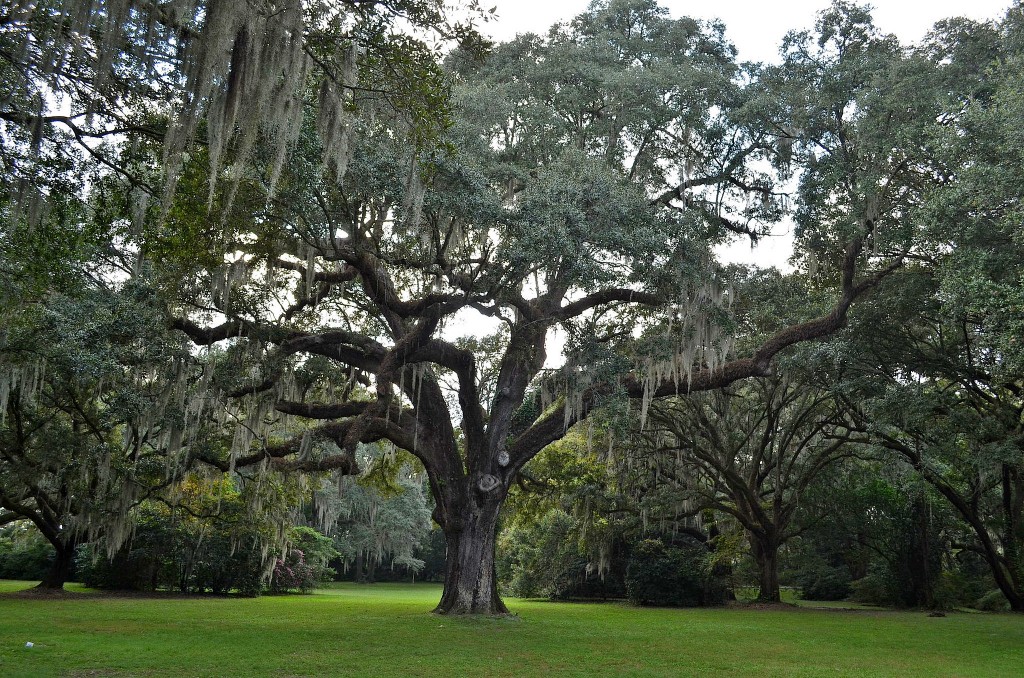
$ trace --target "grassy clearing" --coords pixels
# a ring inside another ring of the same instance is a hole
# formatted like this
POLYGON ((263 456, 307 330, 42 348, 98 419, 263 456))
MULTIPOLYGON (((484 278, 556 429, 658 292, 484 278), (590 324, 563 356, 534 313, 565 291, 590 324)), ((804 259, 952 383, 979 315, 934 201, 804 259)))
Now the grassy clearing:
MULTIPOLYGON (((1024 616, 981 614, 930 618, 922 613, 816 610, 812 609, 764 610, 733 608, 702 610, 638 609, 616 604, 564 604, 523 600, 507 601, 520 618, 474 620, 437 617, 427 613, 441 594, 437 585, 339 585, 311 596, 269 596, 256 599, 216 598, 134 598, 93 594, 54 598, 0 596, 0 676, 252 676, 353 675, 381 676, 626 675, 888 676, 1014 676, 1024 674, 1024 616)), ((29 583, 0 582, 0 591, 16 591, 29 583)))
MULTIPOLYGON (((781 598, 783 603, 805 608, 820 609, 849 610, 886 611, 887 608, 866 604, 848 601, 825 601, 805 600, 799 597, 796 591, 792 588, 782 587, 781 592, 781 598)), ((736 592, 737 599, 745 603, 754 603, 758 592, 758 588, 738 588, 736 592)))

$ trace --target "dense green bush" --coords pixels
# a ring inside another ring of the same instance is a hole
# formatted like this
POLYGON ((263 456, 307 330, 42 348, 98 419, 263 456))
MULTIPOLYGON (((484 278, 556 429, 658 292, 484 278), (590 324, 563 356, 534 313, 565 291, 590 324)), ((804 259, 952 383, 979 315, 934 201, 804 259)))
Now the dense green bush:
POLYGON ((107 545, 102 541, 87 545, 80 557, 82 581, 88 585, 101 588, 147 590, 171 589, 189 593, 226 593, 233 591, 246 595, 258 595, 274 564, 274 546, 278 544, 276 523, 265 513, 253 514, 243 493, 232 478, 206 478, 195 475, 185 478, 176 489, 177 501, 173 508, 158 502, 144 503, 135 513, 134 536, 108 560, 107 545))
POLYGON ((895 606, 898 598, 897 589, 899 584, 894 581, 887 569, 873 565, 868 574, 861 578, 852 582, 850 599, 855 602, 872 605, 887 606, 895 606))
POLYGON ((845 600, 852 592, 850 572, 848 566, 833 566, 823 561, 806 566, 794 576, 795 583, 800 587, 801 597, 808 600, 829 601, 845 600))
POLYGON ((54 548, 39 532, 35 527, 26 521, 13 523, 0 529, 0 579, 10 579, 33 580, 42 579, 49 570, 55 554, 54 548))
POLYGON ((258 595, 261 589, 264 569, 261 536, 254 530, 244 530, 235 525, 229 529, 208 524, 203 530, 193 521, 181 520, 169 513, 149 510, 142 512, 133 539, 110 559, 106 558, 105 545, 102 541, 88 545, 81 550, 78 567, 82 582, 91 587, 121 590, 145 590, 168 589, 194 593, 209 592, 219 594, 235 591, 244 595, 258 595))
POLYGON ((304 553, 298 549, 288 549, 284 557, 276 560, 271 575, 269 586, 269 590, 274 593, 283 593, 293 591, 297 591, 301 593, 310 593, 317 583, 313 568, 305 559, 304 553))
POLYGON ((725 597, 725 585, 709 573, 707 551, 704 545, 692 540, 682 540, 676 543, 665 544, 661 539, 647 539, 636 544, 632 551, 626 573, 625 582, 627 598, 634 604, 641 605, 676 606, 701 606, 721 603, 725 597))
POLYGON ((117 590, 154 590, 158 588, 177 588, 173 564, 176 538, 171 523, 156 513, 143 510, 138 516, 134 535, 127 545, 108 559, 106 541, 102 540, 79 547, 76 567, 81 582, 90 587, 117 590))
POLYGON ((235 591, 243 595, 256 596, 261 592, 265 567, 261 550, 264 542, 257 530, 242 530, 242 535, 237 534, 238 530, 213 535, 199 542, 190 540, 190 535, 181 543, 183 547, 175 561, 181 590, 199 593, 208 592, 219 594, 235 591))
POLYGON ((557 593, 557 582, 578 566, 576 561, 580 558, 575 540, 572 535, 573 523, 571 516, 561 510, 553 509, 544 515, 534 526, 516 526, 500 537, 499 578, 510 595, 518 597, 547 597, 557 593))
POLYGON ((277 593, 292 591, 310 593, 319 583, 330 581, 337 572, 326 564, 339 555, 333 544, 333 540, 308 527, 296 527, 291 529, 289 536, 289 544, 285 554, 276 560, 270 577, 269 586, 270 591, 277 593))
POLYGON ((243 595, 258 595, 265 587, 274 592, 296 591, 308 592, 321 582, 330 580, 336 573, 327 564, 338 555, 331 539, 308 527, 294 527, 288 532, 286 552, 275 558, 272 531, 248 516, 243 505, 230 496, 221 500, 218 514, 205 516, 174 512, 161 505, 146 505, 138 512, 134 537, 109 560, 106 556, 103 541, 88 545, 82 549, 79 557, 81 578, 86 585, 98 588, 137 590, 171 589, 184 592, 221 594, 234 591, 243 595))
POLYGON ((960 607, 972 606, 977 600, 987 590, 987 586, 977 587, 981 582, 974 580, 961 570, 944 570, 941 574, 932 590, 932 597, 929 607, 936 610, 950 610, 960 607))
POLYGON ((970 550, 960 550, 950 562, 953 569, 943 575, 949 581, 943 585, 951 588, 955 594, 955 606, 976 607, 980 601, 995 588, 995 582, 990 567, 981 554, 970 550))
POLYGON ((972 592, 977 591, 977 583, 957 570, 939 570, 936 574, 923 578, 908 577, 901 568, 884 562, 872 564, 866 576, 851 583, 851 600, 860 603, 899 608, 922 608, 947 610, 973 603, 972 592))
POLYGON ((997 612, 1002 612, 1009 611, 1010 605, 1005 595, 998 589, 993 589, 985 594, 977 600, 974 606, 979 610, 997 612))
POLYGON ((577 535, 580 530, 574 518, 560 509, 550 509, 536 524, 528 526, 519 525, 506 531, 501 535, 498 564, 499 580, 508 594, 518 597, 546 597, 556 599, 596 598, 605 599, 624 595, 621 577, 622 563, 617 569, 611 561, 607 572, 598 573, 591 559, 581 549, 577 535))

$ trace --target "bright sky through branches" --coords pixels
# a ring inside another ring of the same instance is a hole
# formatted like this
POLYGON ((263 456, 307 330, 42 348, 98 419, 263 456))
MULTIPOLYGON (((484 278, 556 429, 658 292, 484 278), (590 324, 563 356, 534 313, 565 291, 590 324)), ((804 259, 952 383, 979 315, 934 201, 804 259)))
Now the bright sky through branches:
MULTIPOLYGON (((721 0, 711 3, 688 0, 659 0, 673 17, 690 16, 707 20, 720 18, 726 27, 726 35, 737 47, 740 60, 759 61, 777 61, 778 45, 787 31, 812 28, 818 12, 830 6, 829 0, 788 0, 784 2, 769 2, 765 0, 721 0)), ((869 3, 876 24, 882 31, 895 34, 903 43, 915 42, 921 39, 937 20, 953 16, 964 16, 977 20, 992 20, 1000 17, 1010 5, 1010 0, 926 0, 877 0, 869 3)), ((487 8, 496 7, 496 20, 483 27, 483 31, 498 40, 506 40, 524 32, 544 34, 553 23, 568 20, 586 9, 591 0, 484 0, 480 3, 487 8)))

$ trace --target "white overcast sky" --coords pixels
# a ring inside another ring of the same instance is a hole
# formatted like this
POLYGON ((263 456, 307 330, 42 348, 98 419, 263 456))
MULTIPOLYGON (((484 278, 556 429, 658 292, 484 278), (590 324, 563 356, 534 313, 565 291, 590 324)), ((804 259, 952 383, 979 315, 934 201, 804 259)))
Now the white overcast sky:
MULTIPOLYGON (((669 10, 671 17, 689 16, 705 19, 720 19, 726 27, 726 35, 737 47, 740 61, 775 61, 782 38, 788 30, 811 28, 818 12, 832 4, 827 0, 719 0, 715 2, 684 0, 661 0, 660 4, 669 10)), ((894 34, 903 42, 917 42, 938 19, 954 16, 964 16, 978 20, 998 19, 1010 5, 1010 0, 875 0, 871 4, 876 25, 884 32, 894 34)), ((482 31, 501 41, 514 37, 517 33, 531 32, 542 34, 554 23, 567 20, 586 10, 591 0, 480 0, 485 8, 496 7, 497 19, 482 27, 482 31)))

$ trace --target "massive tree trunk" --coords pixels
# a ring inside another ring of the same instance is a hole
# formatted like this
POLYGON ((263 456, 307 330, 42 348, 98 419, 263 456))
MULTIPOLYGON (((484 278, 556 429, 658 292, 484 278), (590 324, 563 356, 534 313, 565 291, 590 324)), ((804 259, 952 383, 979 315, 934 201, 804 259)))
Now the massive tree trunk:
POLYGON ((758 568, 759 576, 759 590, 757 598, 757 602, 772 603, 781 602, 780 588, 778 574, 778 544, 771 541, 761 540, 752 536, 750 540, 754 558, 758 568))
POLYGON ((36 588, 43 590, 62 590, 65 584, 70 578, 72 573, 76 548, 77 544, 73 539, 66 543, 59 542, 55 545, 55 557, 50 569, 36 588))
POLYGON ((446 565, 443 595, 434 612, 441 614, 479 614, 490 615, 507 614, 508 610, 498 594, 495 566, 495 553, 499 511, 504 497, 494 497, 490 492, 483 497, 473 491, 457 506, 452 506, 448 514, 459 517, 443 526, 446 542, 446 565))

